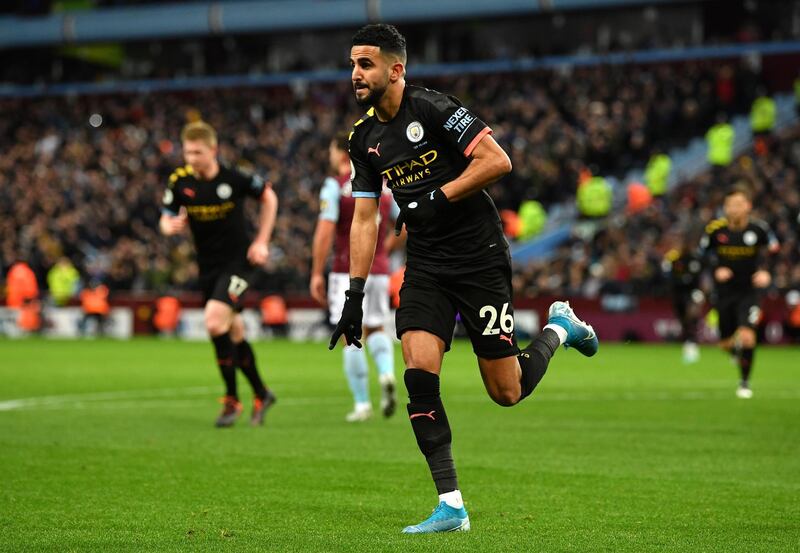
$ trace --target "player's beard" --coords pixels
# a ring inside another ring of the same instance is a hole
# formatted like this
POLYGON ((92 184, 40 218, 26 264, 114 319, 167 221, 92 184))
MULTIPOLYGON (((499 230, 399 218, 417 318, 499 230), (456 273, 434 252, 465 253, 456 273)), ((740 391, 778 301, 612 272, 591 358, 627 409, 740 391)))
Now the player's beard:
POLYGON ((362 98, 356 97, 357 103, 361 106, 376 106, 380 101, 382 97, 385 93, 388 87, 388 83, 381 87, 372 87, 368 88, 369 94, 362 98))

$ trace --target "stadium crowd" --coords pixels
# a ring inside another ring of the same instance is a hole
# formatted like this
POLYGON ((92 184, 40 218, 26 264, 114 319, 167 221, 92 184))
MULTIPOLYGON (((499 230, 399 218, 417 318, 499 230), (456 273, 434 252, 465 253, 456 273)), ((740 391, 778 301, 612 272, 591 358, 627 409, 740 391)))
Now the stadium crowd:
POLYGON ((781 244, 780 252, 769 257, 774 289, 784 291, 800 289, 800 190, 797 185, 800 168, 800 125, 796 125, 769 139, 769 146, 759 142, 739 157, 719 175, 710 170, 681 185, 643 210, 632 213, 625 208, 599 222, 587 222, 582 225, 589 228, 590 239, 582 239, 580 231, 561 247, 553 259, 540 260, 518 268, 514 283, 517 292, 527 296, 544 294, 595 297, 602 294, 667 295, 670 287, 669 278, 663 270, 663 259, 670 249, 684 247, 695 250, 708 222, 723 215, 721 209, 727 184, 746 182, 754 192, 754 216, 768 222, 781 244))
MULTIPOLYGON (((347 83, 257 89, 221 89, 187 93, 0 100, 0 252, 3 274, 16 259, 28 261, 45 289, 47 271, 65 256, 79 269, 83 282, 104 282, 112 291, 186 289, 197 279, 189 241, 163 238, 157 230, 161 196, 169 173, 181 163, 179 130, 186 121, 202 118, 217 128, 222 138, 221 157, 225 162, 250 166, 273 182, 281 203, 271 254, 269 290, 285 294, 305 293, 309 270, 310 242, 316 218, 319 188, 327 172, 327 143, 336 130, 349 127, 360 114, 347 83)), ((602 67, 506 75, 480 75, 438 79, 421 83, 457 95, 493 127, 497 139, 508 151, 515 167, 512 175, 490 189, 500 209, 517 209, 521 201, 535 198, 547 207, 572 202, 581 173, 621 176, 633 166, 643 166, 655 148, 664 148, 705 132, 720 111, 743 112, 750 108, 760 77, 748 65, 704 62, 646 67, 602 67)), ((705 184, 702 177, 677 196, 637 217, 611 217, 609 226, 591 242, 574 242, 547 265, 519 266, 518 291, 591 294, 594 288, 622 285, 631 292, 651 291, 664 233, 681 231, 681 225, 709 215, 718 196, 697 193, 705 184), (677 204, 693 207, 678 218, 677 204)), ((765 192, 776 183, 761 174, 795 170, 790 146, 779 145, 775 155, 754 160, 765 192)))

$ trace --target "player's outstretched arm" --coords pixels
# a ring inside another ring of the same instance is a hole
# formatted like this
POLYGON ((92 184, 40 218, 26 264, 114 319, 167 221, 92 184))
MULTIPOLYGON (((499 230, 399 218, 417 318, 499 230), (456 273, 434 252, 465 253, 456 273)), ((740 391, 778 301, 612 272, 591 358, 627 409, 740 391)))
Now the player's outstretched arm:
POLYGON ((345 336, 346 344, 361 347, 364 290, 365 282, 372 264, 378 236, 378 206, 379 198, 356 198, 355 207, 350 234, 350 289, 345 292, 346 298, 340 319, 332 335, 329 345, 329 349, 333 349, 341 336, 345 336))
POLYGON ((271 186, 267 186, 264 191, 261 197, 261 207, 259 219, 258 231, 256 237, 248 250, 247 255, 248 261, 254 265, 262 265, 266 263, 268 256, 268 247, 275 224, 278 206, 278 198, 271 186))

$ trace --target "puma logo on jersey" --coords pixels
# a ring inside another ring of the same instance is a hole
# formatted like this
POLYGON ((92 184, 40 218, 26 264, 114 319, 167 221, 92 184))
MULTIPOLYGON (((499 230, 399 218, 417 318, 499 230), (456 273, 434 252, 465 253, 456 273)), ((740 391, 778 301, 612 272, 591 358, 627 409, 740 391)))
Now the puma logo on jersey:
POLYGON ((430 200, 433 201, 434 199, 434 197, 435 191, 431 191, 433 192, 430 192, 430 200))
POLYGON ((380 142, 374 147, 368 147, 368 155, 372 153, 375 153, 379 158, 380 156, 379 148, 380 146, 380 142))
POLYGON ((500 340, 504 340, 508 342, 509 344, 513 346, 513 342, 511 336, 513 336, 513 334, 510 336, 506 336, 501 334, 499 337, 500 340))

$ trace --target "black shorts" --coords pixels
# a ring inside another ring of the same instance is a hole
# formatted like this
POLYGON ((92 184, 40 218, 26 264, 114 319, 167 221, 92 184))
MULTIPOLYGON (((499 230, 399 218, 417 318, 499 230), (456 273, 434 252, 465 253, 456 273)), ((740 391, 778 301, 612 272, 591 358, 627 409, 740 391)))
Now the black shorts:
POLYGON ((723 339, 733 336, 736 330, 741 327, 747 327, 755 330, 759 323, 761 318, 761 313, 760 304, 757 292, 753 291, 748 291, 740 294, 730 295, 720 295, 715 303, 719 318, 719 326, 720 338, 723 339))
POLYGON ((227 303, 237 312, 242 311, 241 299, 246 291, 253 285, 260 274, 260 269, 252 266, 245 260, 207 268, 200 268, 199 282, 203 295, 204 304, 212 299, 227 303))
POLYGON ((691 291, 676 290, 672 292, 673 310, 680 322, 684 321, 689 311, 689 306, 691 302, 691 291))
POLYGON ((516 355, 520 352, 514 337, 514 327, 510 262, 501 262, 496 265, 473 272, 439 273, 407 268, 400 292, 400 304, 396 314, 396 326, 398 339, 407 330, 424 330, 437 336, 445 342, 446 350, 450 350, 457 313, 465 326, 476 355, 488 359, 496 359, 516 355))

